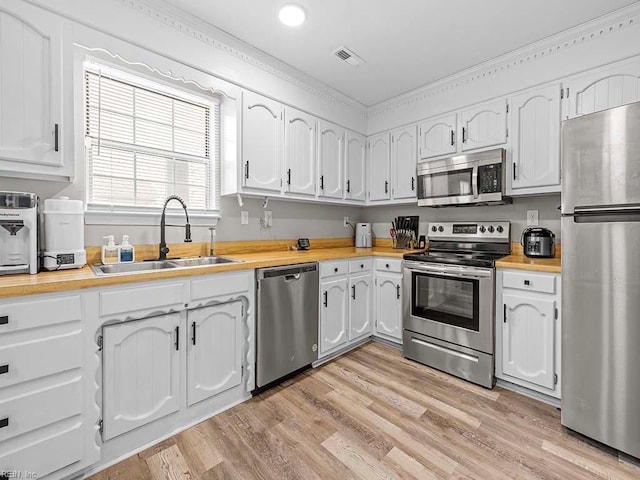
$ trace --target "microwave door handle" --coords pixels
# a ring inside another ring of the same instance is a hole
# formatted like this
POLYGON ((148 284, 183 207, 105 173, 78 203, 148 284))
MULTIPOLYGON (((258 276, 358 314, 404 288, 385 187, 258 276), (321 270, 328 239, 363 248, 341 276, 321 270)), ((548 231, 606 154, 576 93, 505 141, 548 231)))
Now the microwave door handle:
POLYGON ((478 191, 478 167, 477 165, 473 167, 472 176, 472 190, 474 199, 477 199, 479 194, 478 191))

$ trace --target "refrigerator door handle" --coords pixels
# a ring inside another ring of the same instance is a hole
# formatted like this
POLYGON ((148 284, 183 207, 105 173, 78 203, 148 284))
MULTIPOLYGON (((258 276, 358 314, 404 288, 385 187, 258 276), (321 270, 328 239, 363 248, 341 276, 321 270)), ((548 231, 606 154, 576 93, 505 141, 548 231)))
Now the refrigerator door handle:
POLYGON ((630 204, 628 205, 615 205, 603 207, 576 207, 573 215, 575 223, 593 223, 616 222, 633 222, 640 221, 640 204, 630 204))

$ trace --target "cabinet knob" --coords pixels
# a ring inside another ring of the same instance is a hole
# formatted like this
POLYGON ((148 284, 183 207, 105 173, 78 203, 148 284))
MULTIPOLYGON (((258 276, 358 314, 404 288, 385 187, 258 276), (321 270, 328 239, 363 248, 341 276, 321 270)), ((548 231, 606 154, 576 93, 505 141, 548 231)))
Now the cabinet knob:
POLYGON ((339 267, 335 267, 334 270, 335 273, 337 273, 339 269, 337 268, 339 267))
POLYGON ((0 365, 0 375, 3 374, 5 374, 9 372, 9 365, 7 364, 3 365, 0 365))
POLYGON ((530 285, 530 280, 524 280, 524 284, 528 286, 530 285))
POLYGON ((8 324, 9 320, 9 317, 7 316, 0 316, 0 325, 3 325, 8 324))
POLYGON ((364 268, 364 264, 361 264, 361 268, 364 268))
POLYGON ((386 268, 390 268, 390 266, 387 262, 386 267, 386 268))

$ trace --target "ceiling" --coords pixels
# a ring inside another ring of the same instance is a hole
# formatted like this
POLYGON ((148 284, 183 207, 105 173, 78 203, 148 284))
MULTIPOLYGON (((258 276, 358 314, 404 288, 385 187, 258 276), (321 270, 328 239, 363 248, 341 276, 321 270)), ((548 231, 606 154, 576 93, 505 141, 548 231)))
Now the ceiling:
POLYGON ((376 0, 290 0, 303 6, 307 13, 307 21, 300 27, 286 27, 278 21, 278 9, 289 0, 168 0, 173 6, 193 15, 276 58, 365 105, 369 106, 427 84, 620 8, 637 2, 633 0, 407 0, 396 1, 376 0), (367 62, 355 69, 331 54, 340 46, 346 46, 367 62))

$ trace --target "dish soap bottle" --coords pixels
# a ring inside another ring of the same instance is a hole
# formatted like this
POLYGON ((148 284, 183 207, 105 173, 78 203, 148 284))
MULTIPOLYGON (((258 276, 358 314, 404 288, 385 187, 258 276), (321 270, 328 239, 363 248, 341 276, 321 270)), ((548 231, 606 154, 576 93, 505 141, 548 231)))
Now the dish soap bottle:
POLYGON ((135 252, 134 247, 129 242, 129 235, 123 235, 122 243, 119 248, 119 261, 122 263, 133 263, 135 260, 135 252))
POLYGON ((103 264, 115 264, 119 263, 119 247, 115 243, 113 235, 103 237, 103 239, 106 240, 106 244, 102 246, 101 259, 103 264))

